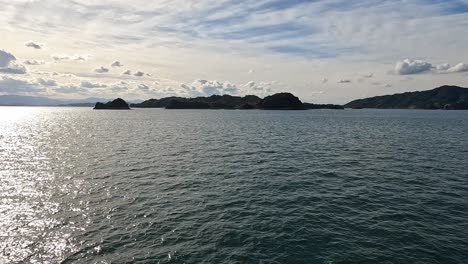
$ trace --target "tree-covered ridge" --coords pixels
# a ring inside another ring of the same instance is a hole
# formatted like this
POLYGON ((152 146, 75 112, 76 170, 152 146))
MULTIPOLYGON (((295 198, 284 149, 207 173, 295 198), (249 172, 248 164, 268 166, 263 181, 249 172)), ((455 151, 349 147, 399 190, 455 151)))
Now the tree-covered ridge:
POLYGON ((456 86, 450 86, 446 85, 427 91, 409 92, 398 94, 374 97, 356 100, 346 104, 344 107, 349 108, 369 108, 392 109, 448 109, 453 110, 455 109, 464 110, 468 109, 468 88, 464 88, 456 86))
POLYGON ((279 93, 263 98, 253 95, 242 96, 221 95, 214 95, 207 97, 186 98, 182 97, 169 97, 158 99, 150 99, 138 104, 132 104, 131 107, 142 108, 155 108, 178 109, 255 109, 278 110, 294 110, 317 109, 343 109, 342 106, 329 104, 324 105, 305 103, 301 102, 299 98, 290 93, 279 93))

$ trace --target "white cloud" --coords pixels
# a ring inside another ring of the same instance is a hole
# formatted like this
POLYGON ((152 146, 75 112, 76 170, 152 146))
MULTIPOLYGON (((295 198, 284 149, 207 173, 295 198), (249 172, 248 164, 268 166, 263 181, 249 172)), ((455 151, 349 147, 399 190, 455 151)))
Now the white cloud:
POLYGON ((125 75, 132 75, 136 77, 142 77, 146 75, 147 76, 151 76, 151 74, 145 74, 144 72, 140 71, 132 72, 131 70, 127 70, 123 72, 120 74, 125 75))
POLYGON ((62 85, 56 88, 54 88, 54 91, 58 93, 69 94, 83 94, 87 92, 88 91, 87 89, 74 84, 65 84, 67 85, 62 85))
POLYGON ((15 94, 16 93, 34 93, 41 92, 42 90, 29 80, 17 79, 9 77, 3 76, 4 77, 0 77, 0 92, 3 93, 15 94))
POLYGON ((124 81, 119 81, 119 82, 109 85, 111 91, 116 92, 123 92, 128 90, 128 83, 124 81))
POLYGON ((260 82, 250 81, 248 82, 242 86, 242 94, 247 95, 256 95, 262 97, 269 95, 273 92, 272 91, 273 82, 260 82))
POLYGON ((447 69, 451 68, 451 65, 447 63, 443 64, 441 64, 436 66, 436 70, 439 72, 443 72, 449 70, 447 69))
POLYGON ((451 73, 458 72, 467 72, 468 70, 468 64, 462 63, 460 63, 448 69, 447 68, 447 72, 453 72, 451 73))
POLYGON ((44 45, 45 44, 36 42, 32 41, 28 41, 30 42, 26 42, 25 45, 26 47, 30 47, 36 49, 41 49, 44 45))
POLYGON ((40 84, 42 86, 56 86, 58 85, 56 81, 56 80, 51 79, 37 78, 36 80, 38 84, 40 84))
POLYGON ((7 67, 11 64, 9 63, 16 61, 16 57, 12 54, 8 52, 1 50, 0 51, 0 67, 7 67))
POLYGON ((59 54, 55 54, 57 55, 52 55, 51 57, 55 62, 62 61, 86 61, 87 59, 87 57, 86 56, 76 55, 71 55, 59 54))
POLYGON ((201 96, 222 95, 226 94, 233 95, 239 95, 240 91, 237 86, 229 82, 224 82, 208 80, 200 79, 196 80, 190 84, 181 84, 180 87, 184 89, 184 91, 187 95, 192 97, 201 96))
POLYGON ((435 67, 437 73, 450 73, 467 72, 468 70, 468 65, 462 62, 460 63, 459 63, 454 66, 452 66, 448 63, 438 65, 435 67))
POLYGON ((12 54, 8 52, 1 50, 0 51, 0 73, 18 74, 22 74, 26 73, 26 68, 22 65, 17 63, 16 61, 16 57, 12 54))
POLYGON ((23 62, 25 63, 23 64, 28 65, 42 65, 46 63, 42 60, 27 60, 23 62))
POLYGON ((125 66, 119 61, 114 61, 111 65, 111 67, 120 67, 125 66))
POLYGON ((83 81, 81 81, 80 86, 86 88, 104 88, 108 86, 105 84, 99 83, 95 83, 85 80, 83 81))
POLYGON ((341 84, 347 83, 351 83, 352 81, 348 79, 342 79, 337 82, 341 84))
POLYGON ((420 60, 416 60, 406 59, 405 60, 397 62, 394 69, 395 74, 402 75, 406 75, 422 73, 431 70, 432 66, 432 64, 428 62, 420 60))
POLYGON ((105 73, 109 72, 109 69, 103 66, 100 67, 95 69, 94 68, 94 72, 101 73, 105 73))

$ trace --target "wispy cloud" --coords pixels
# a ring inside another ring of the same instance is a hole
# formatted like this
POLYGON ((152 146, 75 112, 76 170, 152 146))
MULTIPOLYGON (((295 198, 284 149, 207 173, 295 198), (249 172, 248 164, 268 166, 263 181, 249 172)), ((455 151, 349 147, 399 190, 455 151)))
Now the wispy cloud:
POLYGON ((25 63, 23 64, 28 65, 42 65, 46 63, 42 60, 27 60, 23 62, 25 63))
POLYGON ((41 48, 45 45, 42 43, 35 42, 33 41, 28 41, 30 42, 26 42, 25 45, 26 47, 30 47, 36 49, 43 49, 41 48))
POLYGON ((109 72, 109 68, 107 68, 103 66, 97 68, 96 69, 95 67, 94 72, 101 73, 105 73, 109 72))
POLYGON ((57 54, 56 54, 51 56, 52 58, 55 62, 60 61, 85 61, 87 60, 86 56, 76 55, 57 54))

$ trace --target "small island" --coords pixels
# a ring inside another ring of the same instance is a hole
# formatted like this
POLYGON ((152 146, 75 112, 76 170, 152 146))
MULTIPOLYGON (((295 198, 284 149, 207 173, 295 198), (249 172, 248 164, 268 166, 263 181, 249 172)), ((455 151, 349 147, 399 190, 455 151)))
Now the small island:
POLYGON ((110 110, 129 110, 130 108, 126 101, 120 98, 115 99, 106 103, 97 102, 94 108, 92 109, 99 110, 103 110, 101 109, 110 110))
POLYGON ((180 97, 169 97, 158 99, 150 99, 138 104, 132 104, 131 106, 135 108, 154 108, 177 109, 232 109, 251 110, 255 109, 268 110, 296 110, 319 109, 344 109, 342 105, 304 103, 297 97, 290 93, 278 93, 264 98, 263 99, 254 95, 239 96, 223 95, 214 95, 207 97, 186 98, 180 97))

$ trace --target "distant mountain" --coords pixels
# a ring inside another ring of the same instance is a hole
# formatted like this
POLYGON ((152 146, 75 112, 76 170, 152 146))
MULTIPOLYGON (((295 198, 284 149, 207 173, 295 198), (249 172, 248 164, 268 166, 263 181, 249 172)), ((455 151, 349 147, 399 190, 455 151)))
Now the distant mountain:
POLYGON ((1 95, 0 98, 0 105, 5 106, 50 106, 59 105, 64 103, 64 101, 53 99, 52 99, 45 97, 24 96, 14 95, 1 95))
POLYGON ((343 109, 343 106, 333 105, 319 105, 306 103, 302 103, 299 99, 290 93, 280 93, 268 96, 263 99, 254 95, 248 95, 243 97, 227 95, 214 95, 207 97, 186 98, 180 97, 169 97, 158 99, 150 99, 138 104, 131 104, 131 107, 140 108, 155 108, 178 109, 257 109, 280 110, 294 110, 317 109, 325 108, 328 109, 343 109))
POLYGON ((391 95, 381 96, 355 100, 344 105, 347 108, 368 108, 391 109, 448 109, 453 110, 457 109, 464 110, 468 110, 468 88, 464 88, 456 86, 450 86, 446 85, 427 91, 409 92, 391 95))
POLYGON ((95 103, 70 103, 68 104, 64 104, 58 106, 73 107, 94 107, 95 105, 95 103))
MULTIPOLYGON (((63 100, 55 99, 44 97, 28 96, 14 95, 0 95, 0 106, 63 106, 86 107, 92 107, 98 102, 107 102, 113 100, 106 98, 94 98, 94 97, 82 99, 68 100, 63 100)), ((142 100, 130 100, 129 103, 138 103, 142 102, 142 100)))

